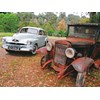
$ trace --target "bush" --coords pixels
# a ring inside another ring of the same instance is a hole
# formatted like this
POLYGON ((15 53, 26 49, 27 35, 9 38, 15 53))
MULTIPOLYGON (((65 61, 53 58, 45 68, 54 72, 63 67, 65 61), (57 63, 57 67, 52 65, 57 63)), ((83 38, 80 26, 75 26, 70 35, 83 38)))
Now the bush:
POLYGON ((48 33, 49 36, 53 36, 54 32, 54 30, 49 30, 48 33))
POLYGON ((3 18, 2 19, 2 26, 4 27, 4 31, 7 32, 15 32, 17 30, 18 26, 18 19, 17 15, 12 13, 13 14, 5 14, 3 18))
POLYGON ((1 24, 0 27, 0 32, 4 32, 4 28, 1 24))
POLYGON ((61 30, 58 31, 58 36, 61 37, 65 37, 67 34, 65 31, 61 30))

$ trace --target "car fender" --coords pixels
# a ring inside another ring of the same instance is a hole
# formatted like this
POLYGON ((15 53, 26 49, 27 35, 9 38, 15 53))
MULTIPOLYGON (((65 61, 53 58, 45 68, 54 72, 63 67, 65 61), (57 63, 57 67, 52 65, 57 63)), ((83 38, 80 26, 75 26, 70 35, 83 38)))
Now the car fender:
POLYGON ((46 48, 47 47, 44 47, 40 48, 35 52, 40 53, 41 53, 45 55, 49 53, 48 52, 46 48))
POLYGON ((31 41, 33 46, 35 44, 37 43, 38 45, 38 40, 36 39, 23 39, 19 41, 19 43, 23 43, 27 44, 27 41, 31 41))
POLYGON ((90 66, 94 64, 94 60, 88 57, 82 57, 80 58, 79 58, 73 61, 71 64, 74 68, 76 71, 81 72, 87 71, 87 70, 90 66))
POLYGON ((6 37, 2 37, 2 39, 6 39, 7 42, 11 42, 12 41, 12 37, 8 36, 6 37))
POLYGON ((36 44, 38 44, 38 39, 33 39, 32 41, 33 45, 36 44))

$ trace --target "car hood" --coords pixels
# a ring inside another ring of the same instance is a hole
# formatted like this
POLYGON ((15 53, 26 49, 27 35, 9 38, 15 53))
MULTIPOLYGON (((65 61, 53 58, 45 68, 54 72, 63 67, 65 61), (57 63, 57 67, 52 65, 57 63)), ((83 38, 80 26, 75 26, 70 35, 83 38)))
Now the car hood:
POLYGON ((7 42, 9 42, 16 43, 14 42, 18 43, 21 43, 26 44, 28 40, 33 41, 37 40, 36 35, 32 34, 24 33, 18 33, 16 34, 15 34, 11 37, 3 37, 4 40, 5 38, 7 42))
POLYGON ((55 42, 58 43, 67 44, 67 41, 71 42, 73 44, 91 44, 89 45, 95 44, 95 40, 86 38, 82 38, 74 37, 67 37, 67 38, 63 40, 59 40, 55 42))
POLYGON ((25 33, 16 33, 18 34, 14 34, 12 38, 13 39, 20 40, 18 41, 25 39, 35 39, 36 37, 36 35, 35 34, 25 33))

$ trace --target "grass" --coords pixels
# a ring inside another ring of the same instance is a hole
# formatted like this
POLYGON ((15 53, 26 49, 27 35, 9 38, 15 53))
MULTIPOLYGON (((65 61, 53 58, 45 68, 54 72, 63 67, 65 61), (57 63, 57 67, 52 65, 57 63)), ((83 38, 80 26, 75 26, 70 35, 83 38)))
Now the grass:
POLYGON ((6 32, 8 33, 4 32, 0 32, 0 37, 11 36, 14 34, 12 33, 6 32))

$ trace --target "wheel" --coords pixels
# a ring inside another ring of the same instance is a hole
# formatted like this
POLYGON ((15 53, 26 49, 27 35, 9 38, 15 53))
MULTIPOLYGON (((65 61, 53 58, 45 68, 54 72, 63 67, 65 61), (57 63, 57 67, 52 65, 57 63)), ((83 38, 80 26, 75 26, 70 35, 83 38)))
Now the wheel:
POLYGON ((40 64, 43 69, 43 65, 46 63, 47 59, 46 61, 46 56, 43 56, 41 59, 40 64))
POLYGON ((34 56, 36 53, 37 48, 38 50, 38 46, 35 44, 32 51, 31 52, 34 56))
POLYGON ((79 87, 83 87, 85 84, 85 80, 86 72, 81 72, 83 73, 78 73, 77 75, 76 82, 76 86, 79 87))
MULTIPOLYGON (((43 65, 49 60, 50 60, 48 56, 49 55, 46 55, 42 57, 40 63, 42 69, 43 67, 43 65)), ((50 68, 51 67, 51 63, 49 63, 46 67, 50 68)))

